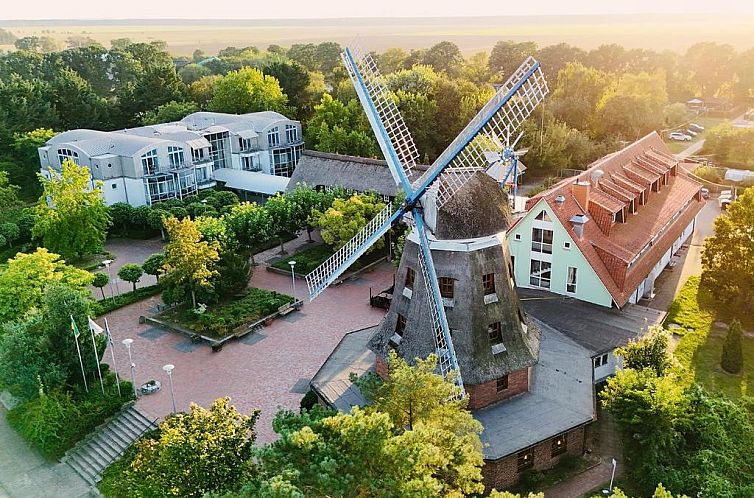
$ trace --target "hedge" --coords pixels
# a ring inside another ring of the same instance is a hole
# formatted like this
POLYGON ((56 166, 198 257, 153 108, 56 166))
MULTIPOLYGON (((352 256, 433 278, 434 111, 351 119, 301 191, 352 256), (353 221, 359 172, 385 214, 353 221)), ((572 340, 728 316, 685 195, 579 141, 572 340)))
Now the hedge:
POLYGON ((139 288, 135 291, 124 293, 119 295, 114 298, 109 297, 98 301, 92 305, 93 312, 96 316, 100 316, 123 307, 145 299, 158 294, 163 290, 158 283, 153 285, 139 288))

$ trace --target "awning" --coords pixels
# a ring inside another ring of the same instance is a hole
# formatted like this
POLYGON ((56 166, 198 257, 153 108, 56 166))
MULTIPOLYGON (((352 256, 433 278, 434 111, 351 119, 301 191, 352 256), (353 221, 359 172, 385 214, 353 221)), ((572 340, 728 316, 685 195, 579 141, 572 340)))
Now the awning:
POLYGON ((273 195, 279 192, 284 192, 289 182, 289 178, 257 172, 239 170, 227 168, 221 168, 214 171, 214 176, 215 180, 225 183, 225 187, 244 191, 269 195, 273 195))
POLYGON ((196 150, 204 148, 209 148, 212 146, 207 139, 203 137, 189 140, 185 142, 191 148, 196 150))
POLYGON ((256 138, 259 136, 258 135, 255 131, 250 129, 245 129, 247 130, 242 130, 237 132, 236 134, 240 137, 244 139, 256 138))

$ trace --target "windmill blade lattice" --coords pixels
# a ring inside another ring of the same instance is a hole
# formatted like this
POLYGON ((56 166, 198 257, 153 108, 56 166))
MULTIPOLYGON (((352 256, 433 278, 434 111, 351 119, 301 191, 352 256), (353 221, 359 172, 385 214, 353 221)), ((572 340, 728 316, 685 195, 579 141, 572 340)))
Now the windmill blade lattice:
POLYGON ((394 212, 392 203, 388 203, 366 226, 322 264, 306 276, 306 280, 311 300, 321 293, 326 287, 332 283, 377 241, 381 237, 390 229, 392 225, 404 213, 400 209, 394 212))
POLYGON ((440 170, 439 180, 431 187, 436 189, 438 208, 443 205, 478 171, 482 171, 489 165, 486 154, 489 150, 489 143, 505 143, 509 136, 518 129, 548 93, 548 88, 539 64, 535 59, 529 57, 500 88, 422 176, 414 182, 413 186, 417 190, 432 182, 440 170))
POLYGON ((362 105, 366 113, 387 162, 396 170, 393 174, 397 183, 401 182, 408 191, 408 180, 417 161, 419 156, 418 150, 402 116, 399 111, 390 91, 385 83, 385 79, 380 73, 376 63, 370 54, 362 54, 360 50, 346 48, 341 56, 362 105))

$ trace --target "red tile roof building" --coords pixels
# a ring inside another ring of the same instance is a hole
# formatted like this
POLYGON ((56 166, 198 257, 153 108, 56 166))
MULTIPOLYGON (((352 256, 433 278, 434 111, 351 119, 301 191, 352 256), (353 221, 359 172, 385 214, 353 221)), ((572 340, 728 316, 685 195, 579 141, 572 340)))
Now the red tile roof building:
MULTIPOLYGON (((578 176, 565 179, 546 191, 528 200, 526 207, 528 212, 511 230, 516 237, 509 243, 517 261, 522 260, 524 244, 515 249, 516 241, 526 241, 526 230, 531 230, 527 220, 541 215, 543 209, 548 213, 547 218, 554 217, 565 232, 562 236, 568 248, 573 242, 609 294, 614 305, 621 307, 651 293, 655 278, 693 230, 695 218, 704 203, 701 194, 702 185, 687 176, 657 133, 653 132, 619 151, 601 158, 578 176)), ((559 254, 563 244, 556 241, 552 245, 551 262, 554 279, 558 261, 572 256, 559 254)), ((529 286, 524 273, 525 266, 516 272, 519 285, 529 286)), ((549 279, 546 288, 558 293, 557 284, 550 287, 549 279)), ((530 258, 540 257, 532 251, 530 258)))

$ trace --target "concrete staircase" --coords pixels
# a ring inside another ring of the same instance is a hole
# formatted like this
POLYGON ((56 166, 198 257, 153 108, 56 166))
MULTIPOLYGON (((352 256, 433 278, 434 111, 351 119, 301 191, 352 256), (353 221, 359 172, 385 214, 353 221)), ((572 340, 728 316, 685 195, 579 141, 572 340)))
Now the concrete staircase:
POLYGON ((156 420, 152 420, 133 404, 129 403, 118 413, 106 421, 67 452, 61 461, 66 463, 91 485, 96 485, 101 479, 103 471, 112 463, 120 457, 131 444, 147 431, 157 426, 156 420))

